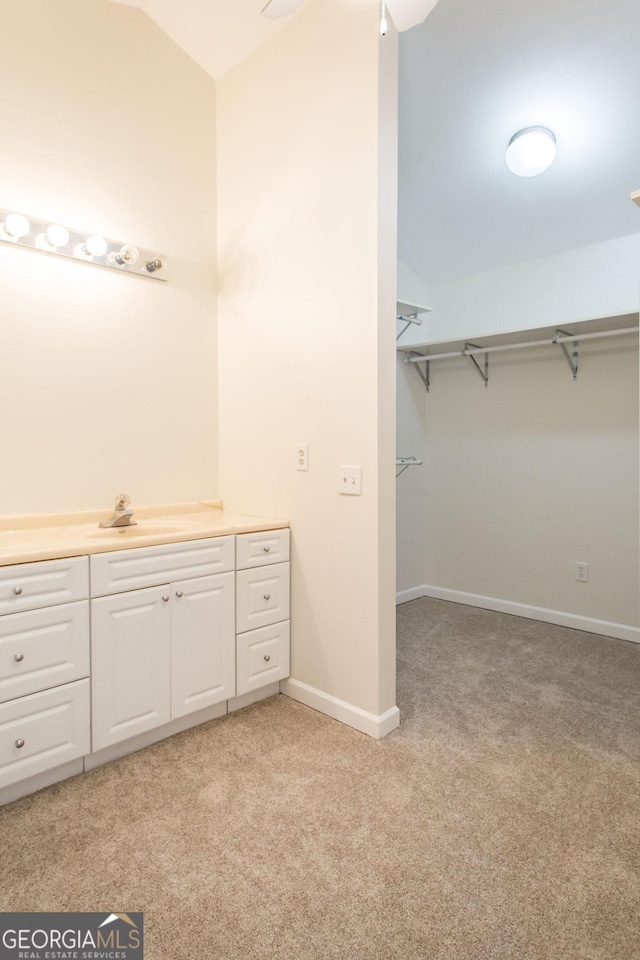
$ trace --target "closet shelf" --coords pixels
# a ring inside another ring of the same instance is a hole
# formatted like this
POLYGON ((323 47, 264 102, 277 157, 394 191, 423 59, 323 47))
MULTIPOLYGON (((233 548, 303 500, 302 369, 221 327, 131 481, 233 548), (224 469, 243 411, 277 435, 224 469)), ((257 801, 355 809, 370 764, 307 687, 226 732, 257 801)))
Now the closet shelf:
POLYGON ((620 316, 570 323, 571 331, 556 327, 532 328, 473 338, 483 343, 471 342, 463 339, 427 342, 398 347, 398 351, 409 354, 404 361, 415 366, 428 391, 430 387, 430 366, 432 362, 462 357, 468 357, 487 387, 489 380, 489 354, 519 349, 548 346, 559 346, 563 352, 575 381, 578 375, 578 344, 582 341, 638 334, 638 313, 620 316), (484 370, 478 363, 476 355, 484 355, 484 370), (571 353, 566 345, 572 344, 571 353), (424 370, 419 365, 425 364, 424 370))
POLYGON ((397 342, 411 325, 422 326, 422 321, 420 315, 431 312, 431 308, 426 306, 411 303, 403 301, 396 301, 396 320, 405 323, 405 325, 395 339, 397 342))
POLYGON ((411 466, 423 465, 423 460, 412 457, 406 458, 396 458, 396 467, 401 467, 400 471, 396 475, 396 479, 407 469, 411 466))

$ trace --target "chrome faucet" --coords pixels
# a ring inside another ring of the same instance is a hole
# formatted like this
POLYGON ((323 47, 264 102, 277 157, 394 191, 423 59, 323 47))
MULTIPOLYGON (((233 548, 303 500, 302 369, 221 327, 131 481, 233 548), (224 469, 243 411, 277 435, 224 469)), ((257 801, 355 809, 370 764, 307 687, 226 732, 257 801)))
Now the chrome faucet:
POLYGON ((131 500, 129 496, 125 494, 119 494, 116 499, 114 511, 112 517, 105 521, 99 522, 99 527, 103 528, 120 527, 134 525, 138 522, 133 519, 133 511, 130 507, 131 500))

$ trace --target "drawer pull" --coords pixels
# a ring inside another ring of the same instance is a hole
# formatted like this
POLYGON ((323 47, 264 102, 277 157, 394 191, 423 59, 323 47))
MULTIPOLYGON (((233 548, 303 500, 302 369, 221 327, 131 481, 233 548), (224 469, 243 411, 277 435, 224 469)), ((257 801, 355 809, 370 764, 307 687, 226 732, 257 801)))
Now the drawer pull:
POLYGON ((23 593, 23 588, 19 586, 17 586, 13 588, 13 591, 14 595, 19 596, 23 593))
POLYGON ((269 594, 265 594, 264 597, 265 600, 268 601, 271 599, 271 595, 269 594))
POLYGON ((184 595, 182 590, 178 590, 177 592, 176 590, 176 595, 178 598, 182 598, 183 596, 184 595))
POLYGON ((270 546, 264 546, 263 549, 265 553, 269 553, 271 549, 270 546))
POLYGON ((14 656, 14 660, 19 663, 23 661, 25 656, 21 653, 16 653, 14 656))
POLYGON ((264 656, 264 660, 267 662, 269 662, 271 658, 271 656, 267 654, 265 655, 264 656))
POLYGON ((162 598, 163 602, 167 603, 168 602, 170 601, 170 596, 168 595, 163 595, 162 598))
POLYGON ((19 738, 19 739, 15 741, 15 747, 19 749, 23 748, 25 744, 25 740, 21 738, 19 738))

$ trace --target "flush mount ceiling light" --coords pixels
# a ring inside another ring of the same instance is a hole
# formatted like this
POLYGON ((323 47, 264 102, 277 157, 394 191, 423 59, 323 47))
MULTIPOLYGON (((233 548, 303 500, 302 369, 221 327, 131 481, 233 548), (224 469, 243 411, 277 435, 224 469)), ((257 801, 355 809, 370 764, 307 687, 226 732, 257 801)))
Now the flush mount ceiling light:
POLYGON ((523 129, 514 134, 509 142, 506 153, 506 163, 510 171, 519 177, 531 177, 539 175, 550 167, 556 156, 556 138, 553 132, 547 128, 540 126, 532 126, 523 129))
POLYGON ((0 208, 0 240, 20 246, 71 259, 110 268, 136 275, 167 281, 167 260, 158 253, 93 234, 82 233, 57 223, 50 223, 18 213, 0 208))

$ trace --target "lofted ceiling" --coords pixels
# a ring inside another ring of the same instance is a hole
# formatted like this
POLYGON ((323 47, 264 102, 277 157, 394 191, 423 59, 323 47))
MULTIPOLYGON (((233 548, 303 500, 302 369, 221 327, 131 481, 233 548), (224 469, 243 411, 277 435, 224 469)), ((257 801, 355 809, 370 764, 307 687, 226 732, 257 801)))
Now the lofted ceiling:
MULTIPOLYGON (((296 14, 274 21, 261 17, 261 11, 268 0, 164 0, 112 0, 118 3, 140 8, 152 19, 196 62, 214 78, 221 76, 264 43, 296 14)), ((387 0, 388 9, 398 29, 406 30, 422 22, 439 0, 387 0)), ((378 3, 380 0, 339 0, 344 3, 378 3)))
POLYGON ((640 212, 630 201, 630 193, 640 187, 640 125, 637 120, 640 89, 640 5, 637 0, 474 0, 442 0, 425 22, 400 38, 400 139, 399 256, 425 283, 435 284, 640 231, 640 212), (545 125, 555 132, 558 143, 557 161, 546 173, 530 179, 517 178, 507 170, 503 153, 512 134, 528 125, 545 125))

